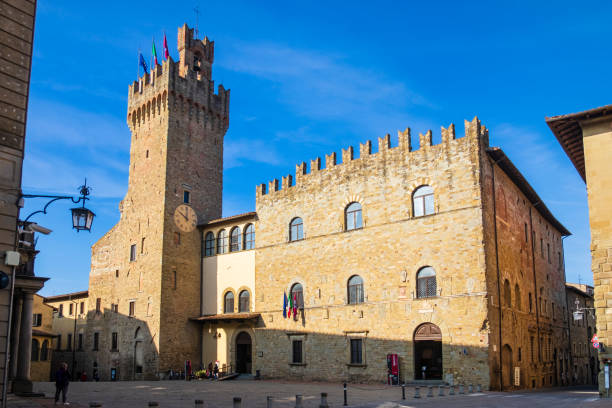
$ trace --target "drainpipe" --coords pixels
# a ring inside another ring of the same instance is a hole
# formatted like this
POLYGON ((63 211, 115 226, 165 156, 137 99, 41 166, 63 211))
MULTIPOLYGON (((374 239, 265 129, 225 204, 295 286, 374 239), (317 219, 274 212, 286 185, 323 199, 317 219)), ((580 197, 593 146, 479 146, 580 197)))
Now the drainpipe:
POLYGON ((498 245, 498 238, 496 214, 496 205, 495 182, 495 162, 491 162, 492 178, 493 211, 494 230, 495 250, 496 273, 497 277, 498 305, 499 333, 498 332, 499 342, 499 379, 500 391, 503 391, 503 382, 502 339, 502 304, 500 282, 499 256, 498 245))

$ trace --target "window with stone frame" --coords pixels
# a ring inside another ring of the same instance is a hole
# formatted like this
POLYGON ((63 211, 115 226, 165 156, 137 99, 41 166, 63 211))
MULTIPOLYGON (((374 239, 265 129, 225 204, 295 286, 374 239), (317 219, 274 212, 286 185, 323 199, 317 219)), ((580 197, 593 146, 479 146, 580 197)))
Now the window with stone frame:
POLYGON ((359 365, 364 364, 363 347, 363 339, 359 338, 350 338, 350 364, 359 365))
POLYGON ((116 332, 112 332, 111 339, 111 351, 117 351, 118 349, 118 333, 116 332))
POLYGON ((249 312, 250 308, 250 295, 248 291, 244 290, 240 292, 239 297, 239 312, 243 313, 245 312, 249 312))
POLYGON ((241 250, 241 232, 240 227, 236 226, 230 231, 230 244, 229 246, 230 252, 236 252, 241 250))
POLYGON ((95 332, 93 336, 93 351, 97 351, 99 348, 99 332, 95 332))
POLYGON ((303 233, 303 223, 302 218, 298 217, 295 217, 290 223, 290 228, 289 241, 293 241, 302 240, 304 236, 303 233))
POLYGON ((69 306, 69 316, 72 316, 74 312, 74 303, 70 303, 69 306))
POLYGON ((363 279, 358 275, 354 275, 347 281, 347 286, 348 304, 356 304, 364 302, 364 292, 363 279))
POLYGON ((361 204, 357 202, 353 202, 348 205, 345 210, 345 227, 346 231, 354 230, 355 229, 359 229, 363 227, 362 208, 361 204))
POLYGON ((224 299, 224 313, 234 313, 234 294, 230 291, 229 291, 225 294, 224 299))
POLYGON ((228 240, 227 233, 225 229, 223 229, 218 233, 217 238, 217 254, 224 254, 228 252, 228 240))
POLYGON ((293 364, 303 364, 303 340, 299 339, 300 340, 294 339, 296 340, 292 340, 292 360, 291 360, 293 364))
POLYGON ((135 315, 135 309, 136 301, 134 300, 129 302, 129 317, 134 317, 135 315))
POLYGON ((522 310, 522 306, 520 289, 518 284, 519 283, 515 284, 515 308, 519 310, 519 311, 522 310))
POLYGON ((303 309, 304 307, 304 303, 303 288, 301 284, 300 283, 296 283, 291 287, 290 292, 290 299, 293 301, 295 306, 299 309, 303 309))
POLYGON ((432 187, 427 185, 423 185, 415 190, 412 197, 413 203, 413 216, 417 217, 434 214, 435 211, 434 206, 434 191, 432 187))
POLYGON ((32 326, 35 327, 40 327, 42 324, 42 314, 38 314, 40 313, 36 314, 33 314, 33 319, 32 326))
POLYGON ((244 249, 247 250, 254 249, 255 245, 255 232, 254 225, 250 224, 245 227, 244 234, 244 249))
POLYGON ((190 202, 190 191, 184 190, 183 195, 183 201, 185 204, 189 204, 190 202))
POLYGON ((433 297, 437 296, 437 287, 436 274, 434 268, 427 266, 420 269, 417 274, 417 298, 422 298, 433 297))
POLYGON ((136 244, 132 244, 130 247, 130 262, 132 262, 136 260, 136 244))
POLYGON ((211 232, 207 232, 206 236, 205 237, 205 256, 213 256, 215 253, 215 241, 214 234, 211 232))
POLYGON ((505 306, 509 308, 513 307, 512 306, 511 288, 508 279, 504 279, 503 289, 505 306))
POLYGON ((41 347, 40 357, 40 361, 47 361, 49 356, 49 342, 48 340, 44 340, 41 347))

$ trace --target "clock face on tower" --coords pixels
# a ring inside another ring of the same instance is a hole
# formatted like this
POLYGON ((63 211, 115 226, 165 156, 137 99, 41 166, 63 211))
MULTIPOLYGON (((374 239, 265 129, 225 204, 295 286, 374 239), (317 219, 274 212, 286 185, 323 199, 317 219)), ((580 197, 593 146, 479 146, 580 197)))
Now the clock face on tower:
POLYGON ((176 208, 174 215, 174 221, 176 225, 181 231, 186 232, 191 232, 196 228, 197 224, 197 215, 193 208, 185 204, 181 204, 176 208))

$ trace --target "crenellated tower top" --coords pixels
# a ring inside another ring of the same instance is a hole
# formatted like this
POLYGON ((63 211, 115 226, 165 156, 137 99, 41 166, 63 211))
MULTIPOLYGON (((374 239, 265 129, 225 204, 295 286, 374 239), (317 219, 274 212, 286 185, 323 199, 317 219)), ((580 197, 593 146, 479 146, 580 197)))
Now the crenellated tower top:
POLYGON ((185 24, 178 29, 177 47, 179 52, 180 60, 179 71, 181 76, 186 76, 187 72, 192 71, 198 76, 198 79, 205 78, 210 80, 212 73, 211 71, 214 58, 214 41, 210 41, 206 35, 202 40, 194 38, 194 30, 185 24))

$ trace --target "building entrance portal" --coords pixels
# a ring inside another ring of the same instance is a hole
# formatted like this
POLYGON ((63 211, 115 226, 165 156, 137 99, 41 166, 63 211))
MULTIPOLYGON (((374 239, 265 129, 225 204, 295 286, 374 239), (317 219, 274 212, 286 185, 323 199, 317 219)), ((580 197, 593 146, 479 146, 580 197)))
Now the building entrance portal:
POLYGON ((442 335, 439 327, 431 323, 424 323, 415 330, 414 341, 415 380, 442 380, 442 335))
POLYGON ((252 340, 250 335, 245 332, 240 332, 236 338, 236 373, 245 373, 252 374, 252 340))

